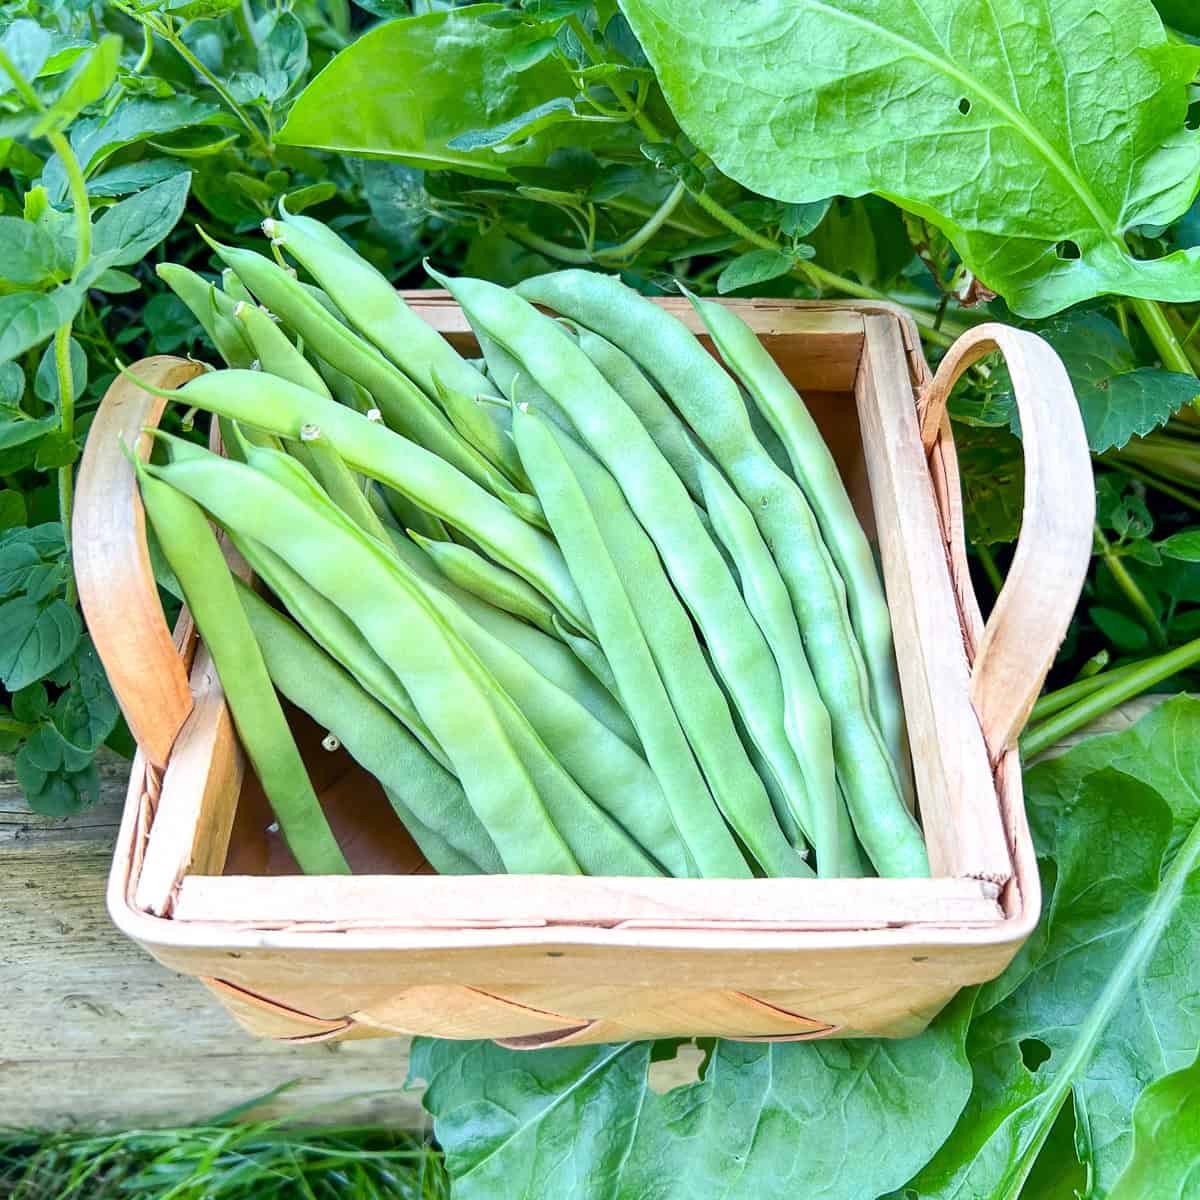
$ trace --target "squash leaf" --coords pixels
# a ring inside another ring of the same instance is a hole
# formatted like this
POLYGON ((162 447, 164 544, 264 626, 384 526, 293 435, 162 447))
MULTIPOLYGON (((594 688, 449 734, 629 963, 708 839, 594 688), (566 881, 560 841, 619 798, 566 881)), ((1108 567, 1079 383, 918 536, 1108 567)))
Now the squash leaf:
POLYGON ((1124 236, 1134 227, 1167 225, 1187 210, 1200 185, 1200 133, 1187 129, 1188 89, 1200 63, 1200 47, 1170 43, 1149 0, 762 0, 731 6, 727 0, 621 0, 621 6, 656 71, 672 110, 688 137, 730 177, 762 194, 793 203, 876 192, 932 223, 947 234, 969 269, 1024 317, 1044 316, 1105 292, 1180 302, 1200 297, 1200 252, 1193 247, 1150 262, 1131 257, 1124 236))

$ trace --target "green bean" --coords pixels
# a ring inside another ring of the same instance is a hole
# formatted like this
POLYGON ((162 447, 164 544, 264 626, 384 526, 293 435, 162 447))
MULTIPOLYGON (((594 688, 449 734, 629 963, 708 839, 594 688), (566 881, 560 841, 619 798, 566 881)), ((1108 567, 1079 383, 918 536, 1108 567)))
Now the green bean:
POLYGON ((537 523, 540 515, 532 498, 517 492, 499 472, 459 436, 431 399, 378 351, 340 323, 309 293, 274 262, 251 251, 210 242, 214 250, 238 275, 249 290, 303 340, 317 354, 331 362, 370 392, 388 425, 439 456, 485 488, 506 501, 526 519, 537 523))
POLYGON ((625 401, 642 423, 664 456, 677 473, 694 500, 703 506, 704 498, 698 472, 697 460, 701 457, 681 420, 628 355, 592 330, 580 327, 578 331, 578 344, 611 386, 625 401))
POLYGON ((370 481, 366 494, 368 502, 383 526, 388 530, 390 536, 406 537, 406 531, 411 529, 435 540, 446 541, 450 539, 450 532, 442 521, 396 491, 375 481, 370 481))
POLYGON ((523 460, 592 611, 600 638, 649 761, 659 779, 678 830, 689 855, 688 873, 708 877, 746 877, 750 872, 716 809, 663 680, 663 663, 653 651, 643 625, 646 614, 640 611, 628 589, 637 579, 613 555, 598 516, 575 475, 550 424, 531 411, 514 412, 514 434, 523 460))
POLYGON ((322 378, 266 311, 252 303, 237 301, 232 314, 241 324, 261 369, 328 398, 333 396, 322 378))
MULTIPOLYGON (((551 636, 455 585, 435 567, 428 555, 400 531, 389 530, 395 553, 423 582, 447 595, 478 624, 518 653, 543 676, 580 701, 588 711, 640 754, 642 749, 635 729, 618 701, 600 685, 559 637, 551 636)), ((566 629, 559 622, 555 628, 566 629)))
POLYGON ((254 299, 231 268, 225 267, 221 273, 222 290, 235 302, 255 303, 254 299))
POLYGON ((279 824, 280 830, 302 872, 311 874, 348 874, 350 869, 321 808, 237 595, 233 579, 211 528, 197 504, 155 476, 162 470, 186 469, 195 463, 180 463, 164 469, 138 465, 138 478, 143 502, 163 554, 171 568, 213 660, 240 737, 279 824))
POLYGON ((785 446, 796 479, 810 503, 826 543, 847 588, 850 615, 862 650, 870 682, 873 709, 901 776, 908 774, 904 721, 897 680, 890 617, 875 560, 830 450, 797 391, 752 330, 728 307, 689 295, 727 365, 734 371, 785 446))
POLYGON ((317 355, 309 353, 330 394, 340 403, 364 415, 376 407, 370 393, 361 385, 317 355))
POLYGON ((408 806, 404 798, 392 789, 385 787, 384 792, 394 810, 427 862, 440 875, 451 875, 493 874, 502 872, 502 866, 496 870, 483 871, 475 861, 459 851, 442 835, 422 821, 408 806))
POLYGON ((708 512, 716 531, 737 564, 747 605, 766 637, 779 666, 784 689, 784 721, 788 736, 797 753, 804 779, 805 793, 788 795, 796 821, 815 849, 819 875, 829 878, 857 872, 857 856, 853 829, 838 789, 833 750, 832 725, 809 665, 787 590, 752 515, 717 468, 702 459, 698 464, 708 512))
POLYGON ((265 583, 318 646, 344 667, 375 700, 386 708, 404 725, 439 764, 452 772, 452 764, 423 719, 405 688, 388 665, 378 656, 355 624, 340 608, 314 587, 265 544, 251 537, 232 534, 233 543, 259 578, 265 583))
MULTIPOLYGON (((652 542, 635 518, 614 479, 592 456, 566 435, 544 426, 586 499, 614 562, 621 572, 674 708, 725 821, 769 876, 811 874, 781 831, 765 788, 745 754, 732 721, 728 704, 703 654, 688 615, 667 580, 652 542)), ((789 785, 802 788, 804 782, 796 768, 789 785)))
POLYGON ((560 553, 551 539, 519 518, 507 506, 436 455, 382 426, 340 405, 265 373, 227 370, 199 376, 177 392, 165 393, 171 398, 262 428, 285 438, 298 439, 305 424, 317 425, 350 467, 388 485, 420 507, 462 530, 493 557, 542 591, 565 617, 580 628, 589 629, 587 614, 560 553))
POLYGON ((222 359, 231 367, 249 367, 254 358, 253 350, 242 330, 233 319, 234 302, 199 275, 185 267, 170 263, 159 263, 155 272, 188 308, 199 322, 222 359))
POLYGON ((619 688, 611 666, 601 649, 590 638, 569 629, 556 614, 553 623, 556 636, 569 647, 577 659, 591 675, 618 704, 622 703, 619 688))
MULTIPOLYGON (((515 703, 546 746, 589 797, 671 873, 686 873, 687 859, 657 779, 640 755, 593 716, 571 692, 561 689, 534 669, 524 657, 476 622, 444 592, 430 584, 424 589, 449 627, 471 647, 494 678, 515 703)), ((576 828, 596 824, 596 815, 589 805, 579 805, 569 816, 573 832, 563 834, 570 845, 576 828)), ((586 866, 584 853, 579 851, 580 861, 586 866)))
POLYGON ((384 549, 250 467, 212 456, 210 460, 196 460, 145 469, 191 496, 228 530, 269 544, 296 571, 346 613, 400 679, 452 764, 470 801, 510 873, 579 873, 579 864, 551 820, 524 757, 513 743, 500 711, 513 706, 486 673, 475 654, 450 632, 422 592, 393 569, 393 559, 384 549))
MULTIPOLYGON (((713 659, 756 742, 785 789, 803 779, 783 725, 783 693, 778 668, 721 555, 701 523, 692 499, 639 420, 584 354, 556 323, 507 290, 481 280, 444 280, 476 327, 508 350, 566 412, 584 440, 616 478, 632 511, 654 544, 681 597, 691 611, 713 653, 713 659)), ((723 698, 702 662, 698 671, 716 694, 703 711, 725 709, 720 741, 690 736, 723 813, 767 812, 767 822, 746 822, 758 836, 758 848, 780 868, 796 856, 778 829, 765 790, 749 763, 729 719, 723 698)), ((527 472, 537 488, 538 481, 526 462, 527 472)), ((600 641, 611 662, 612 647, 600 641)))
POLYGON ((520 363, 493 339, 480 330, 476 330, 478 342, 487 362, 489 375, 494 383, 511 403, 525 403, 545 416, 566 432, 575 435, 574 426, 564 411, 522 368, 520 363))
POLYGON ((386 545, 389 540, 384 524, 371 505, 364 490, 362 477, 353 473, 316 424, 302 427, 299 441, 289 443, 289 450, 315 478, 336 506, 365 532, 386 545))
POLYGON ((461 435, 516 485, 528 486, 506 425, 496 421, 490 414, 499 404, 483 403, 460 391, 443 383, 439 375, 434 371, 434 382, 438 401, 454 427, 461 435))
POLYGON ((264 233, 298 260, 346 315, 351 325, 431 397, 437 395, 437 381, 468 396, 493 393, 486 377, 468 364, 439 332, 412 311, 386 278, 333 231, 313 218, 288 214, 278 221, 271 219, 263 222, 264 233))
POLYGON ((441 572, 454 584, 496 607, 528 621, 549 634, 554 635, 554 609, 541 594, 512 572, 493 563, 469 548, 456 543, 434 541, 410 530, 413 538, 426 552, 441 572))
POLYGON ((273 683, 284 696, 334 735, 357 762, 379 780, 395 810, 438 871, 500 873, 504 866, 488 834, 468 803, 461 783, 429 754, 376 698, 286 617, 243 584, 237 592, 273 683))
POLYGON ((774 464, 753 435, 737 385, 676 318, 612 278, 581 271, 566 271, 525 281, 517 291, 597 330, 635 357, 664 390, 750 509, 773 553, 796 612, 820 691, 833 723, 838 772, 858 837, 881 875, 900 877, 928 875, 928 861, 920 830, 902 801, 895 764, 872 715, 866 671, 848 614, 844 588, 822 541, 817 523, 799 486, 774 464))

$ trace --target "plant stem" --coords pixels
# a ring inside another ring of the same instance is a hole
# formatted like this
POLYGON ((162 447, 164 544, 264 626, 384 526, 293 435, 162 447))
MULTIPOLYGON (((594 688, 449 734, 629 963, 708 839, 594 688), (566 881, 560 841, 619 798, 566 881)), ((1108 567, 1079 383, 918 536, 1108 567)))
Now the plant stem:
POLYGON ((685 193, 685 184, 678 182, 659 207, 637 231, 619 245, 602 249, 596 252, 595 257, 598 261, 621 261, 629 258, 635 254, 661 229, 677 206, 685 193))
POLYGON ((1141 661, 1108 670, 1074 682, 1040 697, 1031 711, 1030 723, 1040 722, 1069 707, 1099 690, 1124 678, 1143 665, 1141 661))
POLYGON ((1100 555, 1123 594, 1146 628, 1154 645, 1160 649, 1165 649, 1167 642, 1164 631, 1153 609, 1142 591, 1108 541, 1100 527, 1096 524, 1094 532, 1100 555))
POLYGON ((67 176, 75 223, 76 241, 72 279, 78 279, 91 258, 91 239, 92 231, 88 193, 82 168, 66 136, 61 133, 49 133, 48 140, 62 162, 67 176))
POLYGON ((1105 464, 1118 471, 1142 482, 1147 486, 1161 492, 1194 511, 1200 512, 1200 499, 1140 468, 1118 459, 1104 459, 1105 464))
POLYGON ((982 568, 997 596, 1003 588, 1004 580, 999 570, 994 557, 989 547, 981 543, 977 543, 973 547, 975 553, 978 558, 982 568))
POLYGON ((1136 668, 1111 681, 1107 687, 1101 688, 1026 733, 1020 740, 1021 753, 1026 758, 1033 758, 1064 737, 1128 700, 1140 695, 1164 680, 1200 662, 1200 637, 1166 653, 1138 664, 1136 668))
POLYGON ((1139 320, 1161 358, 1164 369, 1175 372, 1192 375, 1196 373, 1183 345, 1176 336, 1163 310, 1157 302, 1138 298, 1130 298, 1130 302, 1139 320))

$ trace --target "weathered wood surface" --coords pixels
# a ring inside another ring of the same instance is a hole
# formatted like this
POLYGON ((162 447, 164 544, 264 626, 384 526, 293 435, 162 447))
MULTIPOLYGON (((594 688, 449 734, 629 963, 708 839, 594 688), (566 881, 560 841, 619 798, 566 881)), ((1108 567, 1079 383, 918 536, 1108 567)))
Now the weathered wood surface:
MULTIPOLYGON (((263 1114, 293 1113, 314 1120, 371 1120, 412 1128, 425 1127, 417 1092, 401 1090, 408 1068, 408 1039, 350 1040, 295 1048, 247 1036, 197 981, 170 973, 114 930, 104 907, 104 887, 122 804, 128 764, 110 755, 102 758, 102 799, 98 807, 63 821, 30 814, 15 783, 10 762, 0 757, 0 1123, 41 1127, 158 1124, 199 1120, 293 1079, 298 1085, 261 1108, 263 1114)), ((1088 733, 1125 729, 1162 698, 1150 697, 1132 702, 1066 741, 1072 744, 1088 733)), ((693 1055, 657 1069, 654 1084, 661 1089, 686 1080, 697 1064, 693 1055)))

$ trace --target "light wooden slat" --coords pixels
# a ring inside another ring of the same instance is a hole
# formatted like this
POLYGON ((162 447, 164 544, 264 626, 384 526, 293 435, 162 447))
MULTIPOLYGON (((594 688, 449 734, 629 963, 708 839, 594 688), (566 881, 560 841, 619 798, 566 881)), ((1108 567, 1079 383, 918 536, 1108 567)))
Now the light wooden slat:
POLYGON ((859 412, 873 496, 918 794, 933 874, 1006 881, 1012 872, 983 734, 970 700, 971 686, 958 609, 920 436, 910 380, 896 369, 905 352, 897 323, 886 316, 867 316, 865 349, 857 386, 859 412))
POLYGON ((887 927, 917 922, 984 923, 1000 919, 995 886, 973 879, 887 880, 696 880, 529 876, 458 877, 420 876, 288 877, 210 877, 191 875, 182 881, 173 915, 176 921, 227 924, 240 928, 336 931, 357 928, 488 928, 520 926, 681 927, 690 922, 713 928, 722 923, 801 929, 887 927))

